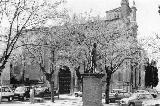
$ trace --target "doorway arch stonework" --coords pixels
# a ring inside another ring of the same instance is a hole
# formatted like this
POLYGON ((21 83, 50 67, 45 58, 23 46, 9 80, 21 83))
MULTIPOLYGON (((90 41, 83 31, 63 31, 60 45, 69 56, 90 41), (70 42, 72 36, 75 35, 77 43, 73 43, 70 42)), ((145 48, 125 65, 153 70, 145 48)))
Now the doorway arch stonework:
POLYGON ((59 71, 58 75, 59 83, 58 81, 59 85, 59 93, 62 94, 66 94, 70 93, 71 85, 71 72, 69 68, 70 67, 64 66, 60 68, 59 71))
POLYGON ((59 77, 60 68, 64 66, 67 66, 68 67, 71 74, 70 88, 70 94, 73 94, 74 93, 74 89, 75 81, 74 82, 75 77, 74 66, 72 66, 72 64, 67 60, 58 60, 60 61, 56 62, 56 70, 54 74, 54 78, 55 84, 54 82, 55 86, 54 84, 55 87, 59 88, 59 79, 58 75, 59 77))

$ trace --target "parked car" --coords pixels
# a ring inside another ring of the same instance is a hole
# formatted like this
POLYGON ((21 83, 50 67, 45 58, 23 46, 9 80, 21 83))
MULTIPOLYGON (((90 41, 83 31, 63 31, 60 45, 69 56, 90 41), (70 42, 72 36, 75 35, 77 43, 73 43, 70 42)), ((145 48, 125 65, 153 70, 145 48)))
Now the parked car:
POLYGON ((151 102, 153 106, 156 104, 160 104, 154 100, 153 96, 149 93, 134 93, 128 98, 124 98, 119 101, 119 105, 122 106, 151 106, 151 102))
POLYGON ((158 91, 154 89, 146 89, 144 90, 138 90, 134 92, 137 93, 149 93, 154 97, 152 98, 156 98, 158 94, 158 91))
POLYGON ((146 90, 137 90, 133 93, 150 93, 146 90))
MULTIPOLYGON (((132 93, 130 92, 128 92, 122 89, 113 89, 109 94, 109 99, 110 103, 113 103, 123 98, 130 97, 132 93)), ((102 98, 105 98, 105 93, 102 93, 102 98)))
POLYGON ((12 89, 10 87, 6 86, 0 86, 0 98, 4 99, 5 98, 9 100, 7 101, 11 101, 14 100, 14 93, 12 89))
POLYGON ((146 89, 155 99, 158 95, 158 91, 155 89, 146 89))
MULTIPOLYGON (((35 92, 35 96, 38 97, 46 97, 44 98, 48 97, 47 98, 50 97, 51 97, 51 92, 49 88, 47 87, 40 87, 36 88, 35 92)), ((54 96, 58 96, 59 99, 59 89, 58 88, 54 88, 54 96)))
POLYGON ((46 87, 39 87, 35 89, 35 96, 38 97, 44 97, 45 93, 47 93, 48 88, 46 87))
POLYGON ((82 92, 80 91, 76 92, 74 92, 75 97, 80 97, 78 96, 82 97, 82 92))
POLYGON ((30 91, 31 87, 29 86, 20 86, 16 88, 14 92, 14 98, 18 98, 18 100, 27 100, 25 99, 30 98, 30 91))

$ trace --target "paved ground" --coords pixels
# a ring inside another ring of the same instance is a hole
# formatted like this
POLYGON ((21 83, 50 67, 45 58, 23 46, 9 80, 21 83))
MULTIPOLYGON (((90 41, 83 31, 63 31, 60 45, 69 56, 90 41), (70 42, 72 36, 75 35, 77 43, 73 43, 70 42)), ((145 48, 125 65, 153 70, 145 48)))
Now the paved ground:
MULTIPOLYGON (((51 100, 45 100, 45 102, 43 103, 38 103, 30 104, 30 102, 28 101, 23 102, 17 101, 10 102, 4 101, 0 104, 0 106, 82 106, 83 102, 82 101, 82 97, 76 97, 68 95, 60 95, 60 96, 59 100, 56 96, 55 99, 55 103, 52 103, 51 100)), ((109 104, 104 104, 104 100, 102 100, 102 102, 104 105, 105 106, 118 106, 115 104, 111 104, 107 105, 109 104)))

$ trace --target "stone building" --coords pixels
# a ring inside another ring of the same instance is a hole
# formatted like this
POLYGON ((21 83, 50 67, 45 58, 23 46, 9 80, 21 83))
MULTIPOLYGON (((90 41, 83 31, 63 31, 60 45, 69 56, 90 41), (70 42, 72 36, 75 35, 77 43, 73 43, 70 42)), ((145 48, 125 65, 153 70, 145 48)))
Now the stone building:
MULTIPOLYGON (((139 48, 141 49, 141 53, 139 53, 136 55, 142 59, 141 62, 135 63, 129 60, 125 63, 124 63, 122 68, 118 70, 117 71, 112 77, 112 80, 111 89, 116 88, 126 89, 130 91, 132 91, 136 89, 143 89, 144 87, 144 79, 145 73, 144 68, 144 64, 146 56, 146 54, 144 50, 140 47, 139 48), (117 78, 118 75, 118 80, 117 78)), ((138 28, 136 20, 136 13, 137 9, 136 8, 135 1, 133 1, 133 4, 131 8, 129 5, 129 1, 127 0, 121 0, 121 6, 112 10, 106 11, 106 20, 109 21, 114 21, 116 24, 116 20, 123 20, 124 23, 128 24, 128 27, 132 26, 132 30, 131 35, 133 36, 133 40, 131 40, 133 44, 134 46, 135 44, 137 48, 138 47, 137 36, 137 32, 138 28)))
MULTIPOLYGON (((129 6, 129 4, 128 0, 122 0, 121 2, 121 6, 117 8, 112 10, 106 11, 106 19, 104 20, 97 20, 81 24, 69 25, 66 28, 66 25, 60 26, 55 26, 51 28, 44 28, 32 29, 25 32, 25 35, 29 35, 33 42, 34 41, 38 40, 41 38, 46 41, 45 45, 46 43, 47 45, 47 37, 44 35, 50 34, 55 36, 49 40, 56 39, 56 35, 61 36, 72 41, 71 43, 71 47, 69 48, 73 48, 76 50, 77 47, 87 47, 81 42, 85 42, 87 43, 91 42, 90 45, 91 45, 95 42, 102 42, 98 44, 98 51, 102 53, 103 52, 102 48, 103 48, 101 44, 106 45, 109 47, 106 51, 107 52, 114 51, 114 47, 111 45, 115 44, 117 48, 123 48, 125 49, 120 49, 122 53, 127 47, 128 48, 138 48, 142 49, 138 46, 137 35, 137 30, 138 28, 136 20, 136 12, 137 10, 134 1, 132 7, 129 6), (103 38, 105 37, 106 39, 103 38)), ((69 59, 66 56, 68 52, 71 49, 67 49, 63 48, 62 50, 57 50, 55 55, 56 63, 54 63, 55 69, 54 75, 53 75, 55 87, 59 87, 60 93, 72 93, 75 91, 80 90, 80 85, 78 82, 77 77, 75 71, 76 64, 71 63, 69 59)), ((143 66, 144 62, 143 61, 139 62, 134 62, 130 60, 126 60, 117 71, 113 74, 110 88, 112 89, 116 88, 123 89, 131 91, 133 89, 143 88, 144 86, 144 75, 143 66)), ((50 50, 44 47, 43 52, 44 62, 47 73, 48 72, 50 71, 51 60, 50 62, 51 57, 50 50)), ((29 77, 33 76, 33 72, 39 76, 34 75, 34 78, 40 79, 40 74, 39 68, 32 68, 31 71, 27 71, 29 77)), ((142 52, 137 53, 135 57, 136 58, 140 58, 145 57, 143 50, 140 51, 142 52)), ((80 65, 80 73, 84 73, 85 68, 85 66, 82 62, 80 65)), ((63 42, 64 41, 66 40, 62 39, 63 41, 62 40, 62 45, 68 45, 68 42, 63 42)), ((105 89, 105 77, 104 76, 103 81, 103 86, 104 85, 103 89, 105 89)), ((82 56, 79 60, 83 60, 82 56)), ((34 64, 30 64, 31 67, 34 64)), ((101 68, 97 68, 98 71, 101 68)), ((87 50, 85 51, 89 54, 87 50)), ((127 54, 128 52, 122 54, 127 54)), ((72 53, 74 54, 74 50, 72 53)), ((109 58, 109 56, 107 57, 105 58, 109 58)), ((105 64, 109 64, 109 61, 108 63, 105 64)))

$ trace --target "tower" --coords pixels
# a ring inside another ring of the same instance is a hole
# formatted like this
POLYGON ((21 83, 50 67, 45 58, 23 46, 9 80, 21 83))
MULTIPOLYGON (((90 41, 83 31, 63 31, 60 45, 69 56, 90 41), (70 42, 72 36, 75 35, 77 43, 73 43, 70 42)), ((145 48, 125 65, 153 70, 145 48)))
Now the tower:
POLYGON ((137 31, 138 27, 136 20, 136 15, 137 7, 136 9, 135 1, 133 1, 133 6, 131 8, 130 20, 132 29, 133 31, 133 35, 136 39, 137 35, 137 31))
POLYGON ((131 9, 132 10, 131 19, 132 21, 136 22, 136 13, 137 9, 135 3, 135 1, 133 1, 133 5, 131 9))
POLYGON ((121 3, 121 14, 122 18, 127 18, 125 17, 129 16, 130 12, 130 9, 128 0, 122 0, 121 3))

